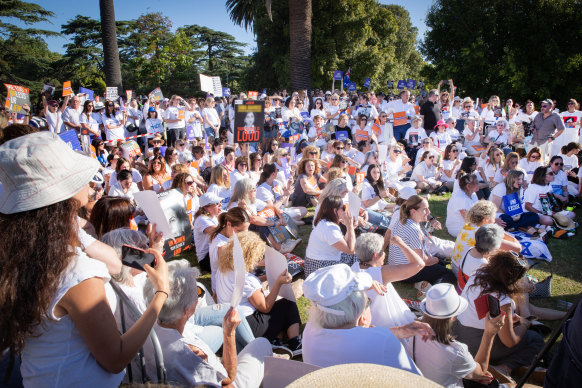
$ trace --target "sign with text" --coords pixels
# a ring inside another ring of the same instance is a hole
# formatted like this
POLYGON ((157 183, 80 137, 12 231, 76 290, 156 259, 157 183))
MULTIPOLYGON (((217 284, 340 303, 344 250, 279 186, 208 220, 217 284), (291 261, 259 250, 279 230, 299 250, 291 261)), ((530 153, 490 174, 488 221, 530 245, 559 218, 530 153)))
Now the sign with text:
POLYGON ((82 87, 80 87, 79 90, 79 94, 85 94, 87 100, 92 101, 94 100, 94 92, 93 90, 82 87))
POLYGON ((406 84, 405 80, 399 80, 397 85, 397 89, 404 89, 406 85, 406 84))
POLYGON ((208 76, 201 74, 199 74, 200 80, 201 90, 211 94, 215 97, 222 97, 223 95, 221 82, 220 77, 216 76, 208 76))
POLYGON ((77 151, 83 151, 83 150, 78 138, 77 131, 74 129, 68 131, 60 133, 59 136, 72 150, 77 151))
POLYGON ((334 73, 333 79, 336 80, 342 80, 343 76, 343 71, 337 70, 335 70, 334 73))
POLYGON ((63 85, 63 89, 62 96, 64 97, 73 94, 71 85, 71 81, 64 81, 62 87, 63 85))
POLYGON ((356 82, 350 82, 348 85, 348 91, 356 91, 357 87, 356 86, 356 82))
POLYGON ((370 88, 371 80, 369 77, 367 77, 364 82, 363 86, 367 88, 370 88))
POLYGON ((153 102, 159 101, 163 101, 164 97, 162 92, 160 88, 158 87, 151 91, 149 95, 153 102))
POLYGON ((245 100, 240 104, 235 104, 235 136, 234 143, 260 142, 262 138, 262 133, 264 126, 264 101, 249 100, 245 100))
POLYGON ((10 112, 21 113, 23 112, 22 106, 27 105, 30 107, 29 89, 21 86, 9 84, 4 84, 7 89, 7 95, 6 106, 10 112))
POLYGON ((116 101, 119 97, 118 92, 118 88, 116 87, 106 87, 106 99, 110 101, 116 101))
POLYGON ((406 83, 406 87, 410 89, 414 89, 416 85, 417 81, 412 79, 407 79, 406 83))

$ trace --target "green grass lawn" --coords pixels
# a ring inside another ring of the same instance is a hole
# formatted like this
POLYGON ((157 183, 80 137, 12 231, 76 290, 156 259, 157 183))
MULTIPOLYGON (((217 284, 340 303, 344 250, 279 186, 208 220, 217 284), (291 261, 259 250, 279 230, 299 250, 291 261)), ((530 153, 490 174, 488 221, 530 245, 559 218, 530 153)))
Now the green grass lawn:
MULTIPOLYGON (((574 302, 578 295, 582 290, 582 239, 577 235, 566 240, 549 239, 548 246, 553 258, 552 266, 554 274, 552 282, 552 297, 532 300, 534 305, 556 309, 558 300, 574 302)), ((430 196, 429 201, 432 214, 439 219, 444 228, 447 204, 450 194, 439 196, 430 196)), ((311 225, 305 225, 300 227, 302 241, 293 252, 301 257, 305 257, 305 252, 311 230, 311 225)), ((394 285, 399 294, 403 298, 416 299, 416 290, 410 285, 395 283, 394 285)), ((303 324, 308 320, 307 309, 309 302, 302 296, 298 301, 298 305, 303 324)), ((544 265, 542 269, 531 269, 530 273, 541 280, 550 274, 548 265, 544 265)), ((189 252, 177 257, 188 259, 193 265, 197 265, 196 257, 194 252, 189 252)), ((450 240, 455 240, 444 230, 434 232, 437 237, 450 240)), ((204 274, 200 280, 210 287, 210 274, 204 274)), ((553 327, 559 322, 544 322, 553 327)), ((578 219, 582 211, 578 210, 578 219)), ((312 209, 308 215, 312 215, 312 209)))

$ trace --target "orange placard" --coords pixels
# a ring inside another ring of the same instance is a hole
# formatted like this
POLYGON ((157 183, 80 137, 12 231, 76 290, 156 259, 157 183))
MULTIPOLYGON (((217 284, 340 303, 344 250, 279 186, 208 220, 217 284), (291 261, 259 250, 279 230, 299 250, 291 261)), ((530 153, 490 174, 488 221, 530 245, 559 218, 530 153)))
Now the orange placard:
POLYGON ((274 209, 271 207, 266 207, 266 208, 258 212, 257 211, 257 215, 265 218, 270 218, 275 216, 276 215, 274 209))
POLYGON ((414 106, 415 112, 417 115, 420 113, 420 106, 416 106, 416 105, 414 106))
POLYGON ((289 143, 293 143, 298 140, 299 140, 300 136, 301 135, 297 134, 295 135, 289 136, 289 143))
POLYGON ((351 175, 355 175, 356 173, 356 167, 354 166, 348 166, 348 174, 351 175))
POLYGON ((483 109, 487 107, 489 105, 486 103, 484 104, 480 104, 481 109, 483 109))
POLYGON ((472 147, 473 147, 475 151, 481 151, 485 150, 486 147, 482 145, 478 144, 480 145, 472 145, 472 147))
POLYGON ((368 141, 368 132, 365 130, 356 130, 356 132, 355 137, 357 142, 364 140, 368 141))
POLYGON ((92 158, 97 159, 96 151, 94 146, 92 144, 90 147, 90 153, 92 158))
POLYGON ((376 121, 372 127, 373 132, 378 136, 380 135, 382 130, 378 121, 376 121))
POLYGON ((356 183, 360 184, 364 182, 365 177, 365 173, 363 172, 360 172, 356 173, 356 183))
POLYGON ((178 119, 180 120, 184 120, 185 114, 185 113, 184 109, 179 109, 178 112, 178 119))
POLYGON ((63 97, 71 95, 72 93, 71 81, 67 81, 63 82, 63 90, 62 95, 63 97))
POLYGON ((403 125, 407 124, 407 121, 406 112, 394 112, 393 115, 394 121, 394 125, 397 126, 403 125))
POLYGON ((196 159, 196 161, 191 162, 191 167, 196 168, 194 169, 199 169, 199 163, 196 159))
POLYGON ((188 216, 191 224, 192 222, 193 217, 192 210, 192 200, 191 198, 187 200, 186 209, 188 216))
POLYGON ((248 98, 251 99, 255 99, 255 101, 258 97, 258 92, 256 91, 249 91, 248 94, 248 98))

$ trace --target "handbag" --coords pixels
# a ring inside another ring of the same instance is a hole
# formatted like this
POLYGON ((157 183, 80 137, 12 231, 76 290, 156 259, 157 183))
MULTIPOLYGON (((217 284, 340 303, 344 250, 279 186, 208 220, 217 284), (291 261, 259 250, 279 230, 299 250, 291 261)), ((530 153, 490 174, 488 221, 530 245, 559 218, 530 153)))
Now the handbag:
MULTIPOLYGON (((551 284, 553 276, 553 269, 551 263, 547 262, 549 266, 550 270, 550 275, 543 280, 534 283, 534 290, 530 294, 529 298, 547 298, 551 296, 551 284)), ((546 262, 540 260, 531 265, 529 269, 533 268, 543 262, 546 262)))

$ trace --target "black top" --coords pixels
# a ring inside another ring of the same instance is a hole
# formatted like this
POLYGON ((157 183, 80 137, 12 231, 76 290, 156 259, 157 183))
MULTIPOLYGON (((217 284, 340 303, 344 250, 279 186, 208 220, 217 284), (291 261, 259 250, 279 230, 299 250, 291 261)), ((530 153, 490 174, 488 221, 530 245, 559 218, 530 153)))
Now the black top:
POLYGON ((429 100, 423 104, 420 110, 420 115, 424 116, 424 127, 428 134, 433 131, 437 121, 441 119, 441 114, 439 106, 435 104, 429 100))

